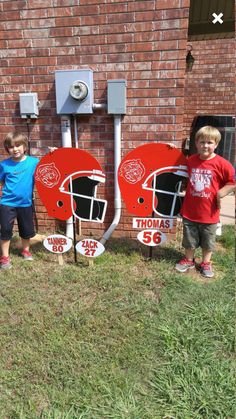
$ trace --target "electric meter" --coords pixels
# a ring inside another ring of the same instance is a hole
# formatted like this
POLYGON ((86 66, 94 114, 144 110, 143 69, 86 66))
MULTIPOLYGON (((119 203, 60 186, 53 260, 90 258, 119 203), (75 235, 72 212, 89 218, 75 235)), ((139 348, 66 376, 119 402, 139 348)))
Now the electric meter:
POLYGON ((78 80, 77 80, 72 83, 72 84, 69 91, 71 96, 75 99, 81 101, 85 99, 88 95, 88 87, 86 83, 82 81, 78 80))
POLYGON ((57 113, 61 115, 66 115, 70 114, 74 115, 85 114, 93 114, 93 102, 94 98, 93 89, 93 71, 90 69, 74 69, 72 70, 59 70, 55 71, 55 81, 56 101, 56 105, 57 113))

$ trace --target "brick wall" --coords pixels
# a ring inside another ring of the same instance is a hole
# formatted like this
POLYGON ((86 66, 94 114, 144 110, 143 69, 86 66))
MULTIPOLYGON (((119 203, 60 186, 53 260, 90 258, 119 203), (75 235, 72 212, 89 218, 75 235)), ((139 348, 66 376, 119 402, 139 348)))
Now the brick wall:
POLYGON ((190 136, 190 130, 194 117, 199 114, 216 115, 235 115, 235 40, 232 38, 226 39, 214 39, 198 41, 191 41, 192 48, 192 54, 195 60, 193 68, 191 72, 186 73, 185 98, 185 116, 186 136, 190 136))
MULTIPOLYGON (((123 78, 127 80, 127 113, 122 122, 122 155, 147 141, 172 141, 180 146, 183 138, 185 63, 189 5, 189 0, 131 0, 127 1, 121 0, 27 0, 10 1, 0 1, 0 35, 1 59, 0 104, 1 108, 0 123, 0 141, 13 128, 27 132, 26 122, 19 117, 19 92, 37 92, 41 105, 39 118, 30 124, 30 133, 32 154, 42 157, 47 151, 47 146, 59 146, 61 138, 60 127, 60 119, 56 114, 54 74, 55 70, 90 68, 94 71, 95 92, 95 103, 102 103, 106 101, 107 79, 123 78)), ((84 231, 99 234, 108 226, 113 217, 113 119, 103 111, 95 111, 93 115, 82 116, 78 118, 78 132, 79 146, 93 154, 100 162, 107 176, 107 180, 104 195, 109 202, 107 215, 104 225, 83 224, 84 231)), ((48 218, 39 200, 36 200, 40 231, 53 229, 54 220, 48 218)), ((131 226, 130 217, 123 211, 122 221, 114 235, 130 235, 131 226)))

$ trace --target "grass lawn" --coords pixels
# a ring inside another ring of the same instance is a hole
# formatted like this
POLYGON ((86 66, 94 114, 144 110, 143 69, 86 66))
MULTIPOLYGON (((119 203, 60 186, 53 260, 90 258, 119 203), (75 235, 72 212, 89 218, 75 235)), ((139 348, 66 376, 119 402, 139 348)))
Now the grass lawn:
POLYGON ((106 252, 89 267, 87 260, 79 258, 76 266, 73 262, 73 250, 66 257, 68 262, 63 266, 58 265, 56 256, 48 252, 39 244, 32 249, 35 255, 35 262, 22 262, 15 245, 12 249, 13 268, 0 274, 0 419, 107 419, 214 419, 234 418, 234 392, 235 386, 233 353, 234 321, 234 230, 232 226, 225 226, 213 259, 216 274, 214 279, 206 280, 200 277, 198 273, 180 274, 172 268, 181 255, 181 248, 170 244, 163 248, 155 248, 151 262, 147 257, 149 249, 140 246, 134 241, 109 240, 106 252))

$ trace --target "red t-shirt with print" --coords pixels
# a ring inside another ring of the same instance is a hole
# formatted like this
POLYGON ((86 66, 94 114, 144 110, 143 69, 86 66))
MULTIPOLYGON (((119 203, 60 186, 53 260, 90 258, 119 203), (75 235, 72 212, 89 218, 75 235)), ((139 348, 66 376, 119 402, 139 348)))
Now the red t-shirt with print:
POLYGON ((195 222, 214 224, 219 222, 220 211, 217 207, 217 200, 216 198, 218 190, 227 184, 234 184, 234 168, 229 162, 219 155, 216 155, 212 158, 208 160, 201 160, 198 154, 193 154, 187 161, 189 179, 185 197, 181 210, 181 214, 183 217, 195 222))

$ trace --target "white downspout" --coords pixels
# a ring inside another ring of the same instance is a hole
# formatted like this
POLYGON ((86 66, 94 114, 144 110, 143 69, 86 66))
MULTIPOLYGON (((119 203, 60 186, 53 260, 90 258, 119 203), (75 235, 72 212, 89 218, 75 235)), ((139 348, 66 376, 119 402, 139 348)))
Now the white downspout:
POLYGON ((113 220, 110 226, 106 231, 102 237, 100 241, 104 245, 117 226, 120 220, 121 212, 121 196, 118 181, 118 169, 121 159, 121 115, 114 115, 114 211, 115 211, 113 220))
MULTIPOLYGON (((61 118, 61 123, 62 143, 62 147, 67 147, 71 148, 72 146, 71 127, 70 117, 66 115, 63 115, 61 118)), ((72 216, 67 220, 66 221, 66 236, 73 239, 74 236, 73 231, 73 218, 72 216)))
MULTIPOLYGON (((77 114, 73 115, 74 121, 74 134, 75 148, 77 149, 79 148, 78 135, 77 119, 77 115, 75 115, 77 114)), ((83 235, 82 234, 82 223, 80 219, 78 219, 79 236, 83 235)))

